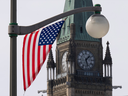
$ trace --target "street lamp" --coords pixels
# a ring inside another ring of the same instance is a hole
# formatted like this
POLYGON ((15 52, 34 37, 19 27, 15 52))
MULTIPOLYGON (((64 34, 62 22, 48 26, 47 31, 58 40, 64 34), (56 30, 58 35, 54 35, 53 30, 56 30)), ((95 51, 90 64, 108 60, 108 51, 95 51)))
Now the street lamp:
MULTIPOLYGON (((89 18, 86 23, 86 27, 85 25, 88 34, 94 38, 101 38, 107 34, 109 29, 109 23, 107 19, 106 20, 105 16, 101 15, 99 11, 95 11, 95 14, 89 17, 89 18)), ((95 6, 100 6, 98 7, 102 6, 100 4, 96 4, 95 6)))
POLYGON ((66 12, 55 16, 45 20, 33 25, 29 26, 18 26, 16 23, 15 26, 12 22, 10 26, 9 24, 9 32, 8 30, 9 35, 13 34, 22 35, 28 34, 40 28, 53 22, 57 20, 61 19, 70 15, 82 12, 88 12, 92 11, 99 12, 101 11, 101 7, 100 6, 97 6, 93 7, 87 7, 77 8, 73 10, 69 11, 66 12))
MULTIPOLYGON (((17 14, 16 16, 17 12, 17 8, 16 7, 17 3, 16 1, 18 0, 11 0, 11 8, 10 21, 8 33, 10 37, 10 96, 17 96, 17 35, 24 35, 32 32, 44 26, 57 20, 68 16, 74 14, 82 12, 92 11, 99 12, 101 11, 101 7, 99 6, 91 7, 87 7, 79 8, 63 13, 48 19, 33 25, 29 26, 18 26, 17 21, 17 14)), ((101 23, 101 20, 97 20, 95 21, 100 21, 101 23)), ((96 16, 92 16, 91 18, 95 17, 96 16)))

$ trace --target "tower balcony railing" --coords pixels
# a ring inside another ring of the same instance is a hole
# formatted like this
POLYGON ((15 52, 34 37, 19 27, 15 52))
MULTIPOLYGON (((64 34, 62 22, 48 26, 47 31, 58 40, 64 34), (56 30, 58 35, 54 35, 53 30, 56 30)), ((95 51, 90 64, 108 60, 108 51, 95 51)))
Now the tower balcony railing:
POLYGON ((93 83, 106 84, 111 85, 111 77, 105 77, 91 76, 85 76, 75 75, 74 78, 75 82, 79 83, 80 82, 89 84, 89 83, 93 84, 93 83))
POLYGON ((66 76, 58 79, 53 80, 53 86, 54 86, 66 83, 66 76))
POLYGON ((57 86, 61 84, 66 84, 67 82, 78 83, 91 84, 98 83, 96 84, 100 83, 98 84, 102 84, 113 85, 111 83, 111 79, 113 78, 109 77, 104 77, 94 76, 90 76, 76 75, 70 75, 72 74, 68 75, 64 77, 57 79, 53 80, 53 86, 57 86))
POLYGON ((85 71, 77 70, 76 73, 77 71, 77 75, 78 75, 91 76, 100 76, 99 72, 95 71, 85 71))

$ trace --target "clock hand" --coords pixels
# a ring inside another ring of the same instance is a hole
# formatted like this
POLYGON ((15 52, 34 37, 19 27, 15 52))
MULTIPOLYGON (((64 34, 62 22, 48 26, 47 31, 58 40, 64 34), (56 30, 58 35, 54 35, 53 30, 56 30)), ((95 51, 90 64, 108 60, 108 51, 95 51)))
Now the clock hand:
POLYGON ((88 67, 88 65, 87 60, 85 60, 85 61, 88 67))
POLYGON ((89 56, 88 56, 87 59, 91 57, 89 56))
POLYGON ((87 59, 90 58, 90 56, 88 56, 85 60, 85 61, 89 60, 87 59))
POLYGON ((90 56, 88 56, 85 60, 88 67, 88 62, 87 61, 89 57, 90 59, 90 56))

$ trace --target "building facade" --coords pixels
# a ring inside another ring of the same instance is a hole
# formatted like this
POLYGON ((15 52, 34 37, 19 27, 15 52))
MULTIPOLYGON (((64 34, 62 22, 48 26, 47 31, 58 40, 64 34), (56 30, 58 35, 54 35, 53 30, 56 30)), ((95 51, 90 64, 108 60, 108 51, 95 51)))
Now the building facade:
MULTIPOLYGON (((85 28, 85 24, 88 18, 93 14, 95 13, 91 12, 82 12, 84 13, 73 14, 75 15, 68 16, 65 22, 57 39, 56 53, 56 57, 53 57, 52 52, 51 50, 50 52, 47 64, 47 96, 112 96, 112 59, 110 53, 109 46, 109 42, 107 42, 107 45, 105 57, 103 60, 103 54, 102 39, 95 39, 88 35, 85 28), (53 58, 56 58, 56 63, 55 63, 53 58)), ((77 8, 82 7, 93 6, 92 1, 93 0, 66 0, 65 3, 64 12, 77 8)))

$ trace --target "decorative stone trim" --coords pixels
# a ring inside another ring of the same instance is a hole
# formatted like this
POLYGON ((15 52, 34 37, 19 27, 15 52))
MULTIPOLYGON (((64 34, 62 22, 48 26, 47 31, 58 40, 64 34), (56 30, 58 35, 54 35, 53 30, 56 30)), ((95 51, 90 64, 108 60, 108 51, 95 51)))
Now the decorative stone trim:
POLYGON ((94 48, 98 48, 98 45, 96 44, 84 43, 77 43, 79 42, 75 43, 77 45, 75 46, 82 47, 89 47, 94 48))
POLYGON ((98 95, 104 95, 105 94, 104 91, 99 91, 91 90, 79 89, 75 89, 75 93, 78 94, 85 94, 98 95))

